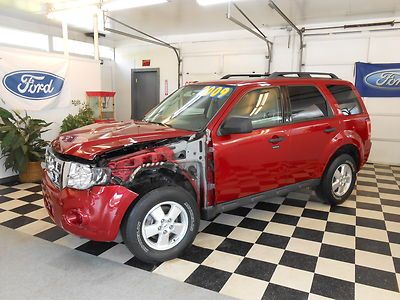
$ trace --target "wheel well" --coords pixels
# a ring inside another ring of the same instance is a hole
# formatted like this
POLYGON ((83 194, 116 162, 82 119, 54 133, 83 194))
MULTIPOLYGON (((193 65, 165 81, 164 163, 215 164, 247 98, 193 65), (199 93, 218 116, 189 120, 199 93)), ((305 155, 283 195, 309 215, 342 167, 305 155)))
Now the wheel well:
POLYGON ((357 171, 359 170, 360 164, 360 155, 358 150, 357 147, 351 144, 346 144, 348 145, 345 145, 336 150, 336 151, 331 157, 328 163, 325 168, 326 169, 327 169, 333 160, 339 156, 343 154, 347 154, 351 156, 354 160, 356 164, 357 171))
POLYGON ((194 198, 197 199, 197 195, 192 185, 189 181, 184 175, 179 172, 166 168, 153 168, 140 172, 134 180, 128 187, 140 195, 139 197, 150 191, 162 186, 169 185, 177 185, 181 187, 193 195, 194 198))

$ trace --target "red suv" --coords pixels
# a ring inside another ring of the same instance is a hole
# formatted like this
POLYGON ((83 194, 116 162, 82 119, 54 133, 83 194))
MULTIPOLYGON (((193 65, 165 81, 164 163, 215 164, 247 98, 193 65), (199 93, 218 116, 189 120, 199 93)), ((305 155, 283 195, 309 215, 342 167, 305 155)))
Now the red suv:
POLYGON ((349 82, 338 79, 335 75, 324 73, 273 73, 248 80, 231 80, 228 75, 221 81, 190 84, 179 89, 147 114, 142 121, 130 121, 91 125, 62 134, 53 142, 46 155, 46 168, 42 184, 45 204, 52 219, 68 232, 97 241, 113 241, 120 230, 126 245, 139 259, 148 262, 159 262, 175 258, 191 245, 198 231, 200 218, 212 219, 219 213, 270 197, 285 195, 297 189, 307 187, 315 188, 318 196, 331 205, 339 204, 349 197, 354 187, 357 172, 367 159, 371 148, 369 115, 355 87, 349 82))

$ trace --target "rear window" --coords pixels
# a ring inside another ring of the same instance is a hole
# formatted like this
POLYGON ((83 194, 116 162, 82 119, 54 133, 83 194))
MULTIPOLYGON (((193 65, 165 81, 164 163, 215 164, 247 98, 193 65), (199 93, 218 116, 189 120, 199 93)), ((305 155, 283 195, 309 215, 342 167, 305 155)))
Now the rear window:
POLYGON ((324 97, 321 93, 316 87, 312 86, 287 86, 288 90, 291 108, 291 113, 292 121, 295 122, 305 121, 323 118, 329 116, 328 106, 324 97))
POLYGON ((329 85, 327 87, 331 93, 333 95, 341 110, 344 115, 352 115, 359 114, 363 111, 362 110, 357 97, 353 91, 349 86, 339 85, 329 85))

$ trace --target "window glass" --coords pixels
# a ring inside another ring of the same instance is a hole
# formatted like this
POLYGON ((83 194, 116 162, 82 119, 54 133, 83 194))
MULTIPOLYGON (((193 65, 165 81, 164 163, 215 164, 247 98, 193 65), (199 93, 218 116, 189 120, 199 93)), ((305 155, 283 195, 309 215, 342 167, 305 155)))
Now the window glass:
POLYGON ((342 85, 329 85, 327 87, 334 97, 340 108, 343 114, 348 115, 360 114, 361 112, 361 108, 356 95, 350 87, 342 85))
POLYGON ((252 123, 253 129, 257 129, 261 128, 270 127, 282 123, 282 111, 280 102, 279 91, 278 89, 265 89, 253 91, 248 93, 239 100, 235 105, 229 115, 230 116, 239 116, 250 117, 252 123))
MULTIPOLYGON (((91 43, 73 40, 68 40, 69 51, 71 54, 75 54, 89 56, 94 57, 94 45, 91 43)), ((99 46, 99 52, 100 58, 105 58, 113 60, 114 58, 114 49, 110 47, 104 46, 99 46)), ((53 47, 54 51, 59 52, 64 52, 64 43, 63 38, 57 37, 53 37, 53 47)))
POLYGON ((49 45, 48 36, 44 34, 37 33, 8 28, 4 27, 0 27, 0 34, 1 38, 0 43, 3 44, 26 47, 43 50, 49 51, 49 45))
POLYGON ((328 107, 324 97, 316 87, 312 86, 288 86, 288 90, 291 107, 291 113, 292 121, 295 122, 311 120, 325 117, 329 116, 328 107))

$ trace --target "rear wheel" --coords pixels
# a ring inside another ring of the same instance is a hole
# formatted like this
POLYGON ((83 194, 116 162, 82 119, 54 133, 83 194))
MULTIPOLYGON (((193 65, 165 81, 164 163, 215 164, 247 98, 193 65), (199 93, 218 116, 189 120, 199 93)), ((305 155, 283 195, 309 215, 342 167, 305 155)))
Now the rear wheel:
POLYGON ((356 177, 356 172, 355 161, 350 155, 346 154, 342 154, 333 160, 326 171, 322 179, 320 184, 316 190, 317 195, 323 200, 333 205, 336 205, 342 203, 349 197, 353 190, 355 185, 356 177))
POLYGON ((128 249, 138 258, 143 261, 151 263, 161 262, 172 259, 178 256, 188 248, 192 243, 198 231, 200 219, 196 201, 190 193, 180 187, 174 186, 167 186, 155 189, 144 195, 139 201, 128 213, 122 225, 123 238, 128 249))

